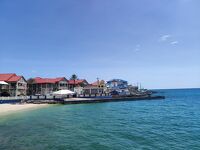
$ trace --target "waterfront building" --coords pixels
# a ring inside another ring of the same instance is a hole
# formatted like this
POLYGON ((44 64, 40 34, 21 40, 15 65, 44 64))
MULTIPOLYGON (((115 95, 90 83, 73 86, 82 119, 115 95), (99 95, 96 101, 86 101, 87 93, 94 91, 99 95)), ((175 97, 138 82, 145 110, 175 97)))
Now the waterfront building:
POLYGON ((27 82, 23 76, 19 76, 14 73, 10 73, 6 74, 0 74, 0 81, 3 81, 9 84, 1 85, 0 90, 1 97, 2 96, 24 96, 26 95, 27 87, 27 82))
POLYGON ((79 93, 81 89, 89 84, 87 81, 88 80, 82 79, 77 79, 75 80, 70 80, 68 81, 69 87, 69 89, 75 92, 77 92, 74 90, 78 89, 79 93))
POLYGON ((130 93, 128 87, 128 82, 124 80, 120 79, 113 79, 109 81, 108 80, 106 84, 107 88, 107 91, 110 93, 116 93, 114 94, 118 93, 120 95, 130 95, 130 93))
POLYGON ((64 89, 68 89, 68 81, 65 77, 51 78, 45 78, 35 77, 37 78, 32 78, 28 80, 28 94, 31 95, 45 95, 52 94, 52 92, 64 89))
POLYGON ((91 85, 103 88, 106 87, 105 81, 103 80, 98 81, 100 80, 97 81, 93 83, 91 83, 91 85))
POLYGON ((128 88, 128 82, 124 80, 120 79, 113 79, 109 81, 108 80, 106 84, 108 88, 113 89, 121 89, 128 88))
POLYGON ((74 92, 79 95, 85 94, 83 92, 83 87, 79 86, 78 86, 74 88, 74 92))
POLYGON ((106 89, 106 85, 104 80, 100 80, 102 81, 97 81, 88 85, 87 86, 83 88, 83 94, 87 94, 92 95, 97 94, 101 94, 105 93, 106 89))
POLYGON ((128 85, 128 89, 131 95, 137 95, 139 91, 138 86, 128 85))

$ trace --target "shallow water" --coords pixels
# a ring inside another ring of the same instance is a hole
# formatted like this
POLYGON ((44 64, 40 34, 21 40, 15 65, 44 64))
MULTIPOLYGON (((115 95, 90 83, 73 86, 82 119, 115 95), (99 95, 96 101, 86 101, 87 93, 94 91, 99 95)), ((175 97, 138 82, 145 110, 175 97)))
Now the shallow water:
POLYGON ((187 90, 159 90, 159 94, 167 96, 165 100, 139 101, 101 103, 91 104, 61 105, 57 105, 46 108, 24 112, 2 117, 0 117, 0 149, 18 149, 22 150, 51 149, 59 149, 63 150, 68 149, 104 150, 111 149, 115 150, 150 149, 200 149, 200 89, 189 89, 187 90))

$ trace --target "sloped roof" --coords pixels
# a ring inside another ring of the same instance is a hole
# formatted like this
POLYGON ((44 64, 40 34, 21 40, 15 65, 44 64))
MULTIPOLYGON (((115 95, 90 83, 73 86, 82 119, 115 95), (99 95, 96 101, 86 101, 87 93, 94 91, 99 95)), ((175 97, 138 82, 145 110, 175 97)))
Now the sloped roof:
POLYGON ((98 81, 91 83, 92 86, 96 86, 100 85, 105 84, 105 81, 103 80, 99 80, 101 81, 98 81))
POLYGON ((0 74, 0 81, 8 81, 11 77, 16 75, 17 74, 10 73, 8 74, 0 74))
MULTIPOLYGON (((79 80, 75 80, 75 84, 77 85, 78 84, 85 83, 83 82, 89 83, 84 79, 77 79, 79 80)), ((69 84, 75 85, 74 84, 74 80, 69 80, 69 84)))
POLYGON ((11 77, 8 81, 9 82, 14 82, 18 81, 23 77, 21 76, 15 76, 11 77))
POLYGON ((56 83, 63 80, 68 80, 64 77, 52 78, 45 78, 35 77, 37 78, 33 78, 34 82, 38 84, 49 83, 56 83))
POLYGON ((0 81, 11 82, 15 82, 19 81, 22 77, 23 76, 19 76, 13 73, 10 73, 6 74, 0 74, 0 81))

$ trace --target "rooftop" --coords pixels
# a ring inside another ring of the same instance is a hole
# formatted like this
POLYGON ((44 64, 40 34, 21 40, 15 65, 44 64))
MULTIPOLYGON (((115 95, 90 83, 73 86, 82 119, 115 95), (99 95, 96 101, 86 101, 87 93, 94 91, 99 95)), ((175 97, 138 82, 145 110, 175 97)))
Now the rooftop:
POLYGON ((15 82, 19 81, 22 77, 23 76, 19 76, 14 73, 9 73, 5 74, 0 74, 0 81, 11 82, 15 82))
POLYGON ((77 80, 69 80, 69 84, 70 84, 74 85, 75 83, 75 85, 80 84, 85 82, 88 83, 85 79, 79 79, 77 80))
POLYGON ((53 84, 63 80, 68 80, 64 77, 52 78, 45 78, 35 77, 37 78, 33 78, 34 82, 34 83, 41 84, 48 83, 52 83, 53 84))

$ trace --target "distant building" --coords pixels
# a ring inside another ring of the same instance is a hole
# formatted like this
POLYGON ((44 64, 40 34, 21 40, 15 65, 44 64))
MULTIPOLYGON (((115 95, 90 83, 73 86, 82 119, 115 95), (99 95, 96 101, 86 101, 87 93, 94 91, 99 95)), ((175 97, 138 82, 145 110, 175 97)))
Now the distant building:
POLYGON ((135 86, 129 85, 128 88, 131 95, 136 95, 139 91, 138 86, 135 86))
POLYGON ((27 83, 24 77, 23 76, 19 76, 13 73, 8 73, 10 74, 0 74, 0 81, 3 81, 9 84, 7 85, 1 85, 0 90, 0 92, 1 96, 5 96, 3 95, 10 96, 22 96, 26 95, 27 87, 27 83))
POLYGON ((97 81, 93 83, 91 83, 91 85, 96 86, 102 88, 106 87, 105 81, 103 80, 99 80, 101 81, 97 81))
POLYGON ((73 89, 70 90, 74 90, 75 93, 79 95, 82 95, 83 93, 83 87, 79 86, 78 86, 73 89))
POLYGON ((79 79, 75 80, 69 80, 68 84, 69 82, 69 89, 72 90, 78 89, 79 90, 86 86, 90 83, 86 82, 88 81, 84 79, 79 79), (82 88, 80 88, 81 86, 82 88))
POLYGON ((124 80, 118 79, 113 79, 109 81, 107 81, 107 87, 111 89, 121 89, 128 88, 128 82, 124 80))
POLYGON ((37 78, 32 78, 28 80, 28 94, 31 95, 47 95, 52 93, 53 91, 57 91, 63 89, 68 89, 68 81, 65 77, 53 78, 45 78, 35 77, 37 78))
POLYGON ((124 80, 120 79, 113 79, 109 81, 107 81, 106 85, 109 93, 118 93, 120 95, 129 95, 130 93, 128 89, 128 82, 124 80))
POLYGON ((83 94, 88 94, 92 95, 97 94, 101 94, 105 93, 106 87, 105 81, 103 80, 99 81, 97 81, 88 85, 83 88, 83 94))

